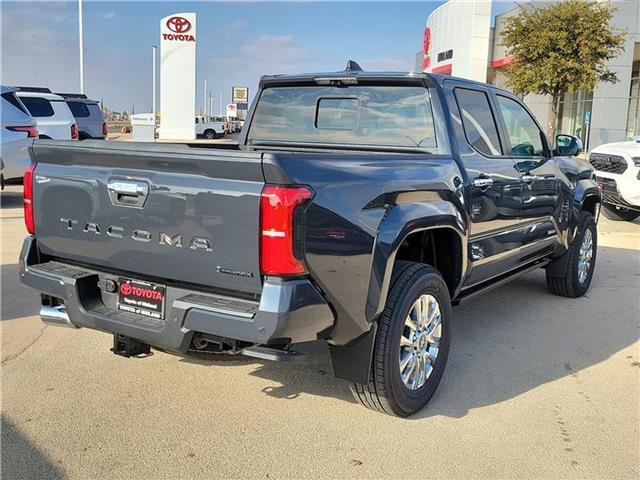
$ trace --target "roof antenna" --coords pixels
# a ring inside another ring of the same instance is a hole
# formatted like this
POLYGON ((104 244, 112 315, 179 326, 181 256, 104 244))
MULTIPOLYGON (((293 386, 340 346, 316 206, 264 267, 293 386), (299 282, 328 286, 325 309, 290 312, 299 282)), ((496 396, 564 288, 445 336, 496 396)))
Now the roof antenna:
POLYGON ((363 70, 358 63, 352 60, 348 60, 347 65, 345 71, 363 71, 363 70))

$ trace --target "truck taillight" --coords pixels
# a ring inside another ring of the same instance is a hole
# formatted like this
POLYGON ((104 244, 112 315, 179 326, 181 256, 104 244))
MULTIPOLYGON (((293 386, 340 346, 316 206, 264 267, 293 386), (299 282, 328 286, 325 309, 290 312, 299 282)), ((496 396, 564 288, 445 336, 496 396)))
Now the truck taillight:
POLYGON ((33 211, 33 173, 36 165, 31 163, 25 172, 23 180, 23 200, 24 220, 27 231, 31 234, 35 234, 33 211))
POLYGON ((75 123, 71 125, 71 139, 76 140, 80 139, 79 138, 78 128, 76 124, 75 123))
POLYGON ((106 122, 102 124, 102 132, 105 139, 106 139, 108 135, 108 131, 106 122))
POLYGON ((302 259, 301 243, 302 239, 302 233, 299 229, 302 221, 296 221, 296 209, 312 198, 313 194, 312 189, 302 186, 289 186, 267 185, 262 190, 260 206, 260 267, 262 275, 297 275, 306 273, 306 269, 302 259))

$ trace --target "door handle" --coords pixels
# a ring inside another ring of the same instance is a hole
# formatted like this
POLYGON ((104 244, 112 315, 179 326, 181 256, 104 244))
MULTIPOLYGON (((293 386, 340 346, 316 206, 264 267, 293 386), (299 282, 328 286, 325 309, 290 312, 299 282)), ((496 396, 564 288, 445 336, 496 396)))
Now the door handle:
POLYGON ((521 176, 522 181, 525 183, 529 184, 536 180, 540 179, 541 178, 536 175, 525 174, 521 176))
POLYGON ((120 195, 139 196, 144 196, 148 195, 148 190, 149 188, 147 184, 143 182, 110 181, 107 185, 107 189, 115 193, 120 195))
POLYGON ((489 177, 481 177, 474 179, 472 182, 474 187, 480 188, 482 189, 487 188, 493 185, 493 179, 489 177))

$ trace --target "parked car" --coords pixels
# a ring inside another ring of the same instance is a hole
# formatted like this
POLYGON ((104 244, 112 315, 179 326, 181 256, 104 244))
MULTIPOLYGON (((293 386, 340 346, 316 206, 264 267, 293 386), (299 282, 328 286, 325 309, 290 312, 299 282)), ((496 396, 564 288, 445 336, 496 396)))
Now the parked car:
POLYGON ((618 221, 632 221, 640 216, 640 135, 637 135, 632 141, 604 144, 593 149, 589 156, 589 161, 596 171, 598 181, 602 189, 603 206, 603 213, 608 219, 618 221))
POLYGON ((106 139, 108 134, 106 122, 98 101, 89 99, 83 94, 55 93, 64 98, 72 113, 78 127, 78 132, 79 140, 90 139, 106 139))
POLYGON ((343 72, 263 77, 238 145, 131 144, 116 142, 33 142, 34 165, 26 174, 25 222, 29 231, 20 256, 20 280, 42 292, 41 318, 47 323, 95 329, 114 334, 113 352, 126 357, 147 354, 152 346, 181 354, 239 354, 284 362, 300 356, 294 345, 319 339, 328 343, 335 376, 349 381, 356 398, 369 409, 405 417, 423 408, 434 394, 444 370, 452 339, 452 306, 535 269, 545 268, 548 289, 555 295, 574 298, 587 293, 595 269, 600 192, 591 166, 573 156, 580 154, 575 137, 558 136, 562 151, 549 145, 541 127, 519 97, 490 85, 428 73, 367 73, 351 61, 343 72))
POLYGON ((203 137, 207 139, 214 139, 227 133, 228 127, 225 122, 213 117, 197 116, 195 119, 195 123, 196 135, 199 137, 203 137))
POLYGON ((39 133, 39 138, 52 139, 70 139, 77 140, 79 136, 78 128, 72 113, 62 96, 51 93, 48 88, 30 87, 15 87, 17 95, 30 113, 36 120, 39 133))
POLYGON ((28 149, 32 139, 38 136, 38 132, 35 119, 29 114, 26 108, 12 89, 5 86, 0 86, 0 120, 1 124, 0 143, 0 187, 4 188, 5 183, 20 183, 27 167, 31 162, 28 149))

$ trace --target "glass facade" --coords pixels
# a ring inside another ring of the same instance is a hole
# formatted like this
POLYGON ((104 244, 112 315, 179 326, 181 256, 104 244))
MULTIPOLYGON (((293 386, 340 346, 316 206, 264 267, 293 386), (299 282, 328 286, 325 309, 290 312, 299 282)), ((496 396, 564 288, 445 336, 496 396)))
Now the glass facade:
MULTIPOLYGON (((626 138, 630 139, 635 135, 640 133, 640 60, 635 60, 633 63, 632 69, 629 104, 626 128, 626 138)), ((640 50, 640 44, 635 43, 636 57, 637 57, 640 50)))
POLYGON ((559 101, 557 116, 557 133, 562 133, 576 136, 581 139, 585 148, 588 148, 589 132, 589 128, 591 120, 593 99, 593 91, 580 90, 575 92, 568 93, 559 101))

